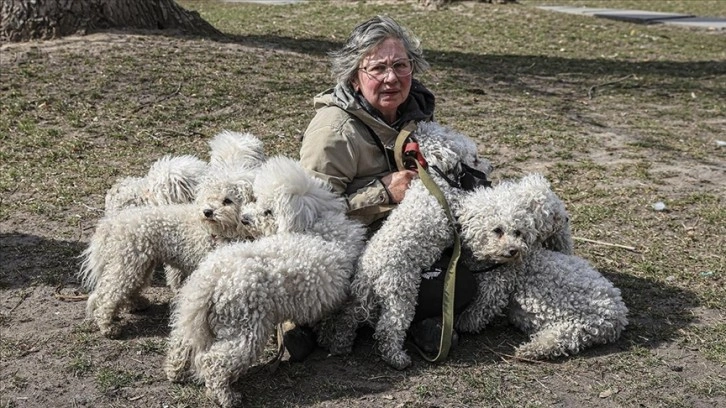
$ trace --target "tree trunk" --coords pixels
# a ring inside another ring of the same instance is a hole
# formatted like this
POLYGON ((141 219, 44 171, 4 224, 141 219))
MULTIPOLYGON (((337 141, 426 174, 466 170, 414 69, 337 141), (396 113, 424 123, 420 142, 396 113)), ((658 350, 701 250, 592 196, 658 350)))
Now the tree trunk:
POLYGON ((23 41, 35 39, 51 39, 73 34, 85 34, 106 29, 141 29, 164 30, 169 29, 178 30, 186 34, 212 36, 222 35, 221 33, 200 17, 197 12, 185 10, 172 0, 2 0, 0 11, 0 41, 23 41))

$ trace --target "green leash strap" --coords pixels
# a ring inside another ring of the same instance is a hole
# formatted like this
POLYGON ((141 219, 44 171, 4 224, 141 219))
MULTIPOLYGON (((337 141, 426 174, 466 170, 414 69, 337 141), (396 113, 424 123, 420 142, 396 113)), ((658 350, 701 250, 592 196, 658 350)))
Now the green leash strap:
MULTIPOLYGON (((438 185, 434 182, 427 170, 422 167, 418 160, 416 160, 418 175, 424 185, 437 200, 442 207, 448 218, 454 234, 454 244, 452 256, 444 278, 444 288, 442 304, 442 330, 438 354, 433 358, 413 343, 413 346, 423 358, 430 362, 437 363, 445 360, 450 350, 453 332, 456 268, 461 252, 460 238, 455 226, 455 221, 445 197, 438 185)), ((404 170, 402 153, 405 140, 418 128, 412 120, 404 126, 397 137, 394 147, 394 155, 396 164, 399 170, 404 170)))
POLYGON ((450 349, 453 332, 456 268, 461 252, 460 238, 455 226, 454 218, 442 191, 423 167, 417 162, 419 177, 428 190, 437 200, 444 210, 451 224, 454 235, 454 244, 452 256, 448 266, 446 274, 444 278, 444 288, 442 304, 442 330, 438 354, 437 356, 433 357, 428 356, 424 351, 416 347, 422 357, 431 362, 437 363, 445 360, 448 355, 450 349))

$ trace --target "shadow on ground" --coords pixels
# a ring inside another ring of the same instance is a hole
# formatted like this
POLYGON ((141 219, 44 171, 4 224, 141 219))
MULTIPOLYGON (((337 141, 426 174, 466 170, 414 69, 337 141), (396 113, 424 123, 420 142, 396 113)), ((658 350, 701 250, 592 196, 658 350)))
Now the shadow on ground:
MULTIPOLYGON (((682 62, 674 61, 631 61, 601 58, 579 59, 534 55, 482 54, 472 53, 443 51, 424 49, 426 59, 434 66, 440 69, 452 68, 490 77, 513 80, 523 75, 534 76, 553 76, 561 74, 600 75, 622 76, 642 74, 679 78, 693 78, 716 77, 726 75, 726 66, 723 61, 711 60, 682 62)), ((233 43, 245 46, 273 50, 293 52, 319 56, 327 59, 327 54, 342 47, 344 43, 311 38, 296 38, 272 35, 225 35, 221 37, 207 37, 207 39, 223 43, 233 43)), ((123 33, 167 36, 192 39, 200 37, 189 36, 171 31, 139 31, 127 30, 123 33)), ((703 89, 706 91, 723 94, 726 90, 725 85, 714 89, 703 89)))
MULTIPOLYGON (((530 56, 524 55, 490 54, 486 55, 461 52, 449 52, 426 49, 425 54, 427 59, 431 64, 440 68, 450 68, 467 70, 471 72, 492 75, 516 76, 524 74, 545 76, 561 74, 591 74, 622 75, 642 73, 653 75, 693 78, 726 75, 726 67, 722 61, 691 61, 687 62, 665 61, 646 61, 632 62, 601 58, 585 59, 575 59, 534 55, 530 56)), ((326 57, 328 52, 339 49, 343 43, 314 39, 299 39, 268 35, 251 35, 249 36, 229 36, 218 41, 237 43, 243 45, 317 55, 326 57)))
POLYGON ((42 283, 52 286, 77 283, 76 275, 80 266, 79 256, 85 248, 86 244, 76 241, 53 240, 34 235, 19 233, 0 233, 0 257, 1 261, 0 278, 0 288, 7 289, 19 288, 38 283, 42 283))
MULTIPOLYGON (((352 354, 345 356, 327 356, 325 350, 319 349, 303 363, 283 362, 274 374, 267 372, 264 367, 257 366, 252 372, 241 377, 234 387, 252 402, 269 402, 271 398, 306 405, 342 399, 360 400, 362 405, 373 394, 384 395, 387 390, 401 388, 400 383, 430 370, 430 364, 412 351, 413 365, 405 371, 397 371, 387 366, 378 356, 371 328, 361 328, 352 354), (278 394, 282 390, 290 395, 282 396, 278 394)), ((636 347, 655 348, 676 338, 680 330, 694 323, 692 309, 698 307, 699 303, 694 293, 646 279, 605 271, 606 275, 621 289, 624 299, 630 310, 630 324, 617 343, 589 348, 574 358, 587 360, 607 357, 636 347)), ((495 321, 489 329, 479 334, 465 334, 460 337, 460 343, 450 354, 445 366, 447 375, 458 367, 491 366, 503 360, 513 361, 514 347, 526 341, 526 336, 502 319, 495 321)), ((556 364, 567 362, 567 357, 550 362, 556 364)))

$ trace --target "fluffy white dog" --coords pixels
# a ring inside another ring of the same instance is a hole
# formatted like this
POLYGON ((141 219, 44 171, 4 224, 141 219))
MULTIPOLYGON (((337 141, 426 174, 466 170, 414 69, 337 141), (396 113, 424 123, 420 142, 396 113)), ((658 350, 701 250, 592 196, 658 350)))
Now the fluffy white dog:
MULTIPOLYGON (((224 130, 213 137, 208 143, 210 150, 210 162, 206 163, 196 157, 188 155, 180 156, 165 156, 154 163, 145 177, 128 177, 118 180, 107 192, 105 199, 105 215, 109 216, 126 208, 133 207, 191 203, 194 201, 197 188, 207 174, 216 172, 218 168, 246 167, 251 168, 259 167, 265 160, 264 147, 262 141, 251 133, 243 133, 224 130)), ((175 290, 180 287, 180 282, 189 272, 175 270, 168 263, 164 268, 168 286, 175 290)))
POLYGON ((344 213, 347 207, 345 201, 334 193, 327 184, 307 174, 298 162, 282 157, 273 157, 263 166, 254 182, 254 194, 256 201, 243 209, 242 218, 255 240, 228 245, 215 250, 203 261, 182 288, 174 303, 168 352, 164 368, 170 381, 181 381, 190 370, 197 379, 204 381, 210 398, 224 407, 234 406, 238 397, 231 389, 231 384, 257 361, 278 324, 289 320, 299 324, 313 324, 341 305, 347 295, 356 260, 364 247, 365 231, 363 225, 347 218, 344 213))
POLYGON ((189 203, 194 202, 194 194, 199 183, 208 172, 222 166, 235 166, 258 167, 265 159, 263 144, 259 139, 250 133, 231 132, 226 130, 217 134, 208 142, 210 149, 210 160, 209 164, 191 155, 174 156, 166 155, 152 164, 147 174, 143 177, 127 177, 117 180, 108 190, 105 197, 105 214, 109 215, 129 207, 189 203))
MULTIPOLYGON (((422 271, 432 265, 453 242, 453 228, 443 208, 420 179, 414 179, 403 200, 391 213, 378 231, 372 236, 358 262, 357 271, 351 286, 352 299, 340 313, 322 323, 317 340, 333 354, 345 354, 351 351, 359 324, 364 321, 375 326, 375 336, 383 361, 397 369, 403 369, 410 365, 411 359, 403 348, 407 331, 414 317, 422 271)), ((434 122, 421 122, 415 133, 422 153, 430 166, 429 173, 444 193, 450 206, 454 207, 463 191, 457 185, 464 164, 488 174, 491 170, 491 163, 479 158, 476 143, 467 136, 434 122)))
POLYGON ((194 203, 127 208, 117 213, 105 216, 99 221, 88 247, 81 255, 84 259, 79 274, 82 284, 90 293, 87 303, 87 316, 96 322, 102 334, 108 337, 118 337, 121 329, 111 321, 122 305, 134 307, 145 300, 139 294, 148 283, 156 265, 166 264, 172 267, 166 271, 175 275, 166 277, 174 290, 179 286, 185 277, 193 271, 204 256, 222 242, 245 238, 249 235, 244 225, 240 222, 239 213, 241 207, 252 200, 252 184, 256 170, 243 167, 234 169, 222 167, 206 175, 199 184, 194 203))
POLYGON ((545 178, 537 174, 531 174, 516 182, 504 182, 491 189, 479 189, 462 198, 457 211, 463 245, 469 254, 482 265, 494 263, 501 266, 476 274, 478 289, 476 297, 456 321, 456 328, 461 331, 480 332, 496 315, 507 314, 510 322, 531 336, 530 341, 517 347, 516 356, 532 359, 549 358, 576 353, 591 345, 615 341, 627 324, 627 309, 618 290, 584 259, 571 255, 572 247, 566 211, 562 202, 554 194, 545 178))

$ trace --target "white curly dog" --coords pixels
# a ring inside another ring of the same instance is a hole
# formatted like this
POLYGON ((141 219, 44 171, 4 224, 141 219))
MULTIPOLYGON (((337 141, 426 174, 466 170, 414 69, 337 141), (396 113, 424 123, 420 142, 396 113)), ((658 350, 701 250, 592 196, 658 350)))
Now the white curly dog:
POLYGON ((167 155, 153 163, 144 177, 129 176, 117 180, 107 191, 105 198, 105 215, 109 215, 129 207, 189 203, 193 202, 196 189, 205 174, 217 167, 224 166, 243 166, 254 167, 265 161, 263 145, 259 138, 250 133, 243 133, 224 130, 215 135, 208 143, 210 150, 210 159, 209 164, 192 155, 173 156, 167 155))
POLYGON ((476 297, 464 312, 457 317, 456 329, 465 332, 480 332, 497 315, 506 314, 510 322, 530 336, 530 340, 516 348, 516 356, 529 359, 540 359, 575 354, 592 345, 616 341, 627 324, 627 309, 617 288, 582 258, 572 255, 572 243, 567 215, 563 204, 551 190, 548 181, 540 174, 530 174, 517 181, 503 182, 491 189, 478 189, 462 198, 456 211, 461 228, 462 244, 470 256, 482 266, 493 263, 501 266, 476 274, 478 289, 476 297))
POLYGON ((275 330, 276 325, 289 320, 297 324, 313 324, 340 306, 347 295, 356 260, 364 247, 365 229, 363 225, 346 217, 347 204, 322 181, 308 174, 296 161, 283 157, 274 157, 262 166, 254 182, 255 202, 243 208, 241 217, 255 240, 227 245, 212 252, 189 278, 174 301, 165 371, 170 381, 181 381, 190 373, 205 383, 208 397, 224 407, 235 406, 239 398, 230 386, 257 361, 275 330))
POLYGON ((204 256, 222 242, 247 238, 249 234, 244 224, 240 222, 239 212, 241 207, 252 200, 252 184, 257 168, 240 167, 236 168, 220 167, 204 176, 197 189, 195 203, 128 208, 104 217, 99 220, 88 247, 82 254, 83 260, 79 274, 83 286, 90 292, 87 304, 87 316, 97 324, 102 334, 108 337, 117 337, 120 333, 120 327, 113 324, 113 319, 121 305, 135 309, 147 302, 139 294, 148 284, 156 265, 166 264, 172 268, 167 268, 167 281, 173 289, 177 289, 186 276, 193 271, 204 256))
MULTIPOLYGON (((194 202, 196 191, 206 175, 222 167, 232 168, 238 166, 252 168, 257 167, 266 160, 262 141, 253 134, 223 130, 208 141, 210 159, 208 164, 192 155, 175 156, 167 155, 153 163, 145 177, 128 177, 118 180, 107 192, 105 198, 105 215, 110 216, 126 208, 135 207, 190 203, 194 202)), ((181 280, 189 273, 177 270, 170 265, 164 264, 164 273, 167 279, 167 285, 175 291, 180 287, 181 280)))
MULTIPOLYGON (((453 228, 443 208, 420 179, 414 179, 400 204, 394 209, 380 228, 371 238, 359 260, 356 273, 351 286, 352 298, 340 313, 322 322, 318 334, 318 344, 329 349, 331 354, 346 354, 351 351, 359 325, 364 321, 376 328, 374 333, 383 361, 397 369, 403 369, 411 364, 411 358, 403 348, 407 331, 414 317, 422 271, 433 264, 453 242, 453 228)), ((492 169, 490 162, 479 158, 476 143, 467 136, 434 122, 420 122, 415 132, 421 151, 429 165, 431 176, 443 192, 450 206, 454 207, 463 191, 456 185, 464 163, 489 175, 492 169), (453 187, 446 179, 452 180, 453 187)))

